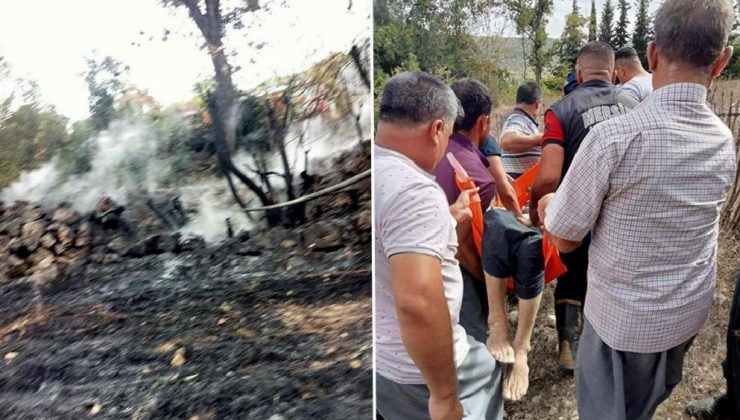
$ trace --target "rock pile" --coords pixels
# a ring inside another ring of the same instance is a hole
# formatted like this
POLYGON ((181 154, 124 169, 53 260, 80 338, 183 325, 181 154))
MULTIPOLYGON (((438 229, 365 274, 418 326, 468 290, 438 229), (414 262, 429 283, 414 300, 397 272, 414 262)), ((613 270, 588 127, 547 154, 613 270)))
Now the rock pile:
POLYGON ((133 226, 123 217, 125 208, 106 196, 99 201, 94 210, 87 214, 81 214, 66 203, 49 209, 38 204, 21 201, 9 204, 0 203, 0 282, 28 276, 34 282, 44 282, 54 279, 65 269, 75 263, 89 261, 106 264, 118 261, 122 257, 139 257, 147 255, 195 249, 206 245, 199 237, 181 238, 179 234, 166 234, 152 235, 141 240, 137 238, 133 226))

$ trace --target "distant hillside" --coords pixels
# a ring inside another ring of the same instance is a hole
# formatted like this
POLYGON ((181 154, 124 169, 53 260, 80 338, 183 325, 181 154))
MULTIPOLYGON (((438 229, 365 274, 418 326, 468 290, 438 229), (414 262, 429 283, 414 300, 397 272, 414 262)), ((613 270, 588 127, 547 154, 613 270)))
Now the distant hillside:
MULTIPOLYGON (((508 71, 513 82, 521 82, 526 79, 533 79, 534 75, 529 64, 525 59, 531 48, 532 43, 528 40, 523 40, 519 37, 480 36, 476 38, 484 55, 497 62, 499 67, 508 71), (524 73, 526 67, 526 78, 524 73)), ((547 40, 546 48, 550 48, 557 39, 551 38, 547 40)))

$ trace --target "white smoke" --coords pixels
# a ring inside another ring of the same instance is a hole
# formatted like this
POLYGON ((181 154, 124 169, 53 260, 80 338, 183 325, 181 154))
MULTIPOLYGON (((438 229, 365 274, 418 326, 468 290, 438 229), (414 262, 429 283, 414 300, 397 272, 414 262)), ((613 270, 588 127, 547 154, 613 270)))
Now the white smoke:
MULTIPOLYGON (((173 136, 178 142, 186 141, 181 137, 190 132, 185 117, 169 111, 162 122, 140 115, 112 122, 108 129, 89 139, 92 152, 90 171, 80 175, 66 176, 57 157, 37 169, 22 173, 17 180, 0 193, 0 198, 6 202, 26 200, 51 206, 67 202, 80 212, 90 212, 101 198, 107 196, 124 205, 132 198, 144 195, 156 196, 166 189, 179 195, 184 207, 189 213, 189 221, 180 232, 201 235, 210 243, 226 236, 226 218, 230 219, 235 232, 251 228, 253 224, 235 202, 223 177, 213 176, 184 184, 182 179, 173 179, 173 157, 166 149, 173 136)), ((352 116, 341 118, 330 111, 310 120, 294 124, 286 137, 286 145, 292 171, 296 178, 305 168, 305 153, 308 152, 310 173, 320 173, 330 170, 330 157, 355 145, 360 141, 352 116)), ((366 93, 357 76, 349 72, 345 76, 358 91, 355 96, 354 113, 362 116, 360 123, 364 138, 370 138, 371 97, 366 93)), ((239 152, 233 156, 234 164, 251 177, 256 178, 248 167, 254 168, 254 161, 245 152, 239 152)), ((252 208, 261 204, 245 187, 235 180, 241 197, 252 208)), ((282 163, 277 153, 268 162, 269 170, 283 173, 282 163)), ((285 188, 284 179, 274 175, 270 180, 279 191, 285 188)), ((258 219, 262 213, 253 213, 258 219)))
POLYGON ((185 209, 193 209, 194 213, 190 215, 188 223, 180 229, 180 233, 201 235, 207 242, 213 242, 225 238, 227 231, 225 219, 229 219, 235 232, 250 229, 253 225, 248 219, 245 214, 235 203, 226 183, 223 179, 215 179, 199 184, 178 188, 185 209))
POLYGON ((34 170, 22 173, 19 178, 4 190, 1 195, 6 202, 18 200, 28 200, 50 205, 68 202, 76 209, 83 212, 91 210, 100 198, 108 196, 121 203, 126 203, 131 193, 151 192, 158 187, 170 172, 170 162, 166 159, 159 159, 158 148, 162 144, 160 132, 151 123, 144 119, 127 119, 112 122, 109 128, 89 140, 93 153, 91 160, 91 170, 83 174, 69 176, 65 181, 58 157, 34 170))

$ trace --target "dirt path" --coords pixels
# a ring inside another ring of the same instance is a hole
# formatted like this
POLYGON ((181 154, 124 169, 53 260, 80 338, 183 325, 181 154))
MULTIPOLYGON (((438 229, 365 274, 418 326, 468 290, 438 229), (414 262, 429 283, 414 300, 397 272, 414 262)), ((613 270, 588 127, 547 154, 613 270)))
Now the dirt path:
POLYGON ((87 265, 42 289, 43 306, 39 312, 34 303, 34 290, 30 283, 19 281, 0 286, 0 418, 29 419, 138 419, 171 418, 185 419, 246 418, 262 419, 301 418, 344 419, 372 411, 370 261, 356 255, 370 255, 369 249, 348 256, 339 251, 311 264, 311 269, 296 273, 272 266, 270 256, 250 257, 233 254, 215 258, 191 255, 149 257, 110 265, 87 265))
MULTIPOLYGON (((714 304, 708 323, 699 334, 688 354, 685 363, 682 381, 669 399, 660 406, 656 414, 655 419, 690 419, 684 410, 685 405, 692 400, 721 394, 725 387, 720 364, 725 354, 725 336, 731 302, 735 285, 736 270, 740 262, 740 245, 738 241, 725 236, 720 240, 719 275, 714 304)), ((545 291, 542 308, 540 312, 533 337, 533 348, 530 355, 531 379, 531 386, 525 401, 518 403, 505 403, 507 419, 578 419, 573 377, 561 374, 557 368, 557 336, 554 326, 549 326, 547 317, 554 314, 551 288, 545 291)))

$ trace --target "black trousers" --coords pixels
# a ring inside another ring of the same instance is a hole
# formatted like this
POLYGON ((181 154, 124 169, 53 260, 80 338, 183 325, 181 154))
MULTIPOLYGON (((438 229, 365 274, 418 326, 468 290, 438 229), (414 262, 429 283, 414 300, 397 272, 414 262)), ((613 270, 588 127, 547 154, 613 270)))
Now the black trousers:
POLYGON ((558 278, 554 293, 555 302, 566 300, 577 301, 583 304, 585 300, 587 288, 588 252, 591 240, 590 233, 583 240, 580 246, 570 253, 561 253, 560 256, 562 261, 568 270, 564 275, 558 278))
POLYGON ((735 408, 736 413, 740 414, 740 273, 738 273, 728 327, 726 340, 727 348, 726 357, 722 364, 725 378, 727 383, 727 391, 726 396, 731 405, 735 408))

